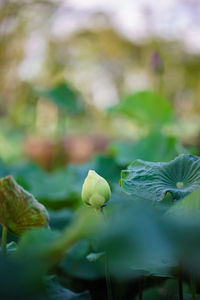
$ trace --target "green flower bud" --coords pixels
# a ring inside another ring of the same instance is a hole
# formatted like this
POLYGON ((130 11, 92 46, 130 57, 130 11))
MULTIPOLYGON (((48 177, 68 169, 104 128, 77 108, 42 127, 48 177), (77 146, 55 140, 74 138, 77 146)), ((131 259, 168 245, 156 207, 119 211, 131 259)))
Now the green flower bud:
POLYGON ((44 206, 37 201, 33 196, 16 183, 12 176, 8 176, 0 179, 0 223, 13 233, 19 236, 29 229, 37 227, 48 227, 48 214, 44 206))
POLYGON ((85 204, 91 206, 96 209, 99 209, 104 206, 105 203, 110 199, 111 195, 111 191, 109 185, 105 179, 92 170, 88 171, 88 175, 85 180, 82 189, 82 199, 85 204))

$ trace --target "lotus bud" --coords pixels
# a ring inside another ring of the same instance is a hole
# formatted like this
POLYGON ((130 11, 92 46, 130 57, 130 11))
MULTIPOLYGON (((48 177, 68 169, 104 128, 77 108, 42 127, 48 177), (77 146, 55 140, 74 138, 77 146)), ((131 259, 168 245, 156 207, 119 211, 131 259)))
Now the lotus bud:
POLYGON ((0 179, 0 223, 13 233, 18 236, 22 235, 26 231, 33 228, 38 227, 48 227, 48 214, 44 206, 37 201, 33 196, 16 183, 12 176, 7 176, 0 179))
POLYGON ((111 191, 108 182, 102 177, 92 170, 90 170, 84 182, 82 189, 82 199, 85 204, 90 206, 96 209, 101 209, 110 198, 111 196, 111 191))

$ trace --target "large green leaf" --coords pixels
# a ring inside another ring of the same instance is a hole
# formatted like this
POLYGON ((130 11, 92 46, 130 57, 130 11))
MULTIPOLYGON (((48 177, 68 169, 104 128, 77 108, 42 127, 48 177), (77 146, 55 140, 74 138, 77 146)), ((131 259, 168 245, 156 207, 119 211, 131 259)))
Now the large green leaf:
MULTIPOLYGON (((84 182, 84 176, 82 179, 82 175, 79 170, 82 168, 74 165, 68 166, 50 173, 46 172, 38 167, 34 165, 30 164, 21 164, 21 165, 10 167, 10 173, 13 174, 17 182, 19 183, 36 197, 39 201, 44 203, 47 207, 54 208, 59 208, 63 207, 76 205, 80 199, 81 187, 81 178, 84 182)), ((87 169, 84 174, 86 177, 87 169)))
POLYGON ((72 210, 66 209, 62 209, 58 210, 48 210, 50 222, 49 220, 50 229, 51 228, 55 230, 60 230, 64 228, 70 224, 73 219, 74 215, 74 213, 72 210))
POLYGON ((173 278, 173 274, 172 270, 174 270, 177 268, 178 264, 176 260, 171 258, 162 257, 162 258, 157 259, 159 258, 150 259, 152 258, 138 260, 133 263, 130 268, 139 276, 151 276, 164 277, 173 278))
POLYGON ((39 92, 39 95, 51 100, 52 101, 62 110, 66 110, 67 112, 75 114, 76 113, 81 113, 84 111, 84 107, 83 102, 78 94, 73 88, 68 85, 64 83, 60 83, 60 84, 51 89, 39 92))
POLYGON ((180 155, 173 160, 169 162, 149 162, 140 160, 136 160, 129 166, 127 170, 122 171, 121 178, 121 184, 124 191, 129 194, 136 197, 140 197, 151 200, 160 201, 162 200, 167 192, 170 192, 174 200, 179 200, 183 198, 190 193, 196 189, 200 187, 200 157, 187 154, 182 154, 184 155, 180 155))
POLYGON ((172 268, 177 265, 173 255, 174 251, 173 246, 165 233, 169 223, 165 223, 165 219, 159 215, 154 206, 150 202, 144 201, 134 201, 121 197, 121 202, 113 202, 109 207, 105 208, 105 215, 107 222, 96 239, 97 243, 96 248, 98 252, 105 251, 108 257, 109 267, 111 274, 118 277, 138 277, 142 275, 150 275, 169 276, 172 268))
POLYGON ((115 106, 109 109, 110 111, 116 113, 127 116, 138 121, 143 124, 143 123, 147 123, 148 125, 152 125, 164 123, 171 121, 173 117, 173 113, 172 106, 168 100, 164 97, 154 92, 148 91, 143 91, 128 95, 125 99, 123 99, 115 106))
POLYGON ((68 289, 68 284, 67 280, 63 281, 67 286, 67 288, 59 283, 59 277, 55 276, 56 275, 47 276, 46 272, 43 272, 43 268, 41 268, 43 261, 39 260, 35 258, 27 256, 27 253, 19 258, 14 255, 14 253, 10 254, 12 250, 7 248, 9 254, 5 260, 5 256, 0 255, 0 279, 1 299, 39 300, 90 300, 91 298, 89 292, 86 291, 82 292, 74 292, 68 289))
POLYGON ((75 245, 68 251, 68 255, 62 260, 61 265, 62 269, 68 274, 74 277, 85 279, 92 279, 99 278, 104 276, 104 263, 97 259, 88 258, 87 256, 90 255, 92 249, 91 248, 91 244, 88 240, 84 240, 82 241, 81 241, 75 245))

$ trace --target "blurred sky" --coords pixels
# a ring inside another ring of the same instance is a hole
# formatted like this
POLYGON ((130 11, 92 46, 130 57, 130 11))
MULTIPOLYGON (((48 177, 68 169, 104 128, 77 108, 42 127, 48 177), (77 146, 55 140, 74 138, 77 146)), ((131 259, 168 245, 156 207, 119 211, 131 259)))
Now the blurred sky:
POLYGON ((56 8, 49 17, 48 24, 30 32, 25 45, 25 57, 19 67, 19 74, 21 78, 27 80, 35 76, 41 71, 42 65, 45 55, 46 40, 50 37, 56 40, 65 39, 75 31, 81 28, 95 28, 99 26, 105 26, 105 18, 97 17, 97 13, 101 12, 108 16, 109 25, 126 37, 135 42, 142 43, 146 42, 155 36, 167 40, 175 40, 180 41, 187 52, 194 54, 200 54, 200 0, 162 0, 158 1, 154 0, 65 0, 54 0, 56 8))
MULTIPOLYGON (((122 0, 51 0, 55 5, 45 19, 45 15, 38 3, 26 11, 29 21, 28 32, 24 47, 24 57, 18 67, 18 71, 20 79, 27 81, 38 77, 43 72, 43 68, 48 50, 48 41, 54 41, 56 45, 64 44, 73 33, 81 29, 86 29, 95 30, 99 28, 113 28, 127 38, 135 43, 144 44, 149 42, 155 37, 163 39, 161 40, 177 41, 180 47, 190 54, 196 55, 200 55, 200 0, 122 0)), ((116 87, 112 88, 113 84, 109 80, 108 74, 102 73, 97 64, 95 68, 86 70, 80 67, 81 63, 79 62, 78 69, 75 73, 75 78, 70 74, 72 81, 77 83, 77 87, 88 86, 88 90, 92 95, 94 103, 98 106, 104 107, 113 104, 117 101, 116 87)), ((150 87, 146 73, 142 73, 135 68, 135 74, 130 75, 125 81, 132 91, 134 90, 133 81, 137 90, 150 87)))
POLYGON ((64 35, 68 32, 72 31, 79 27, 89 26, 89 21, 87 17, 95 12, 101 11, 108 14, 114 27, 123 34, 134 41, 142 41, 153 35, 161 37, 165 39, 177 39, 183 41, 185 48, 189 51, 196 53, 200 53, 200 41, 199 37, 200 31, 200 0, 162 0, 158 1, 154 0, 75 0, 61 0, 61 4, 60 7, 54 16, 53 28, 52 29, 56 35, 64 35))

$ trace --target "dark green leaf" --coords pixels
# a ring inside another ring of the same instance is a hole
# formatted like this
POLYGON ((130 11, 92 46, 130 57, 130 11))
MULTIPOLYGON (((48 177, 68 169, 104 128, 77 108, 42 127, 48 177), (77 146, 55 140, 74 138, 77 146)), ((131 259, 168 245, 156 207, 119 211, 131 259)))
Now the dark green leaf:
POLYGON ((91 246, 89 242, 85 240, 78 243, 72 247, 68 253, 67 257, 62 260, 61 266, 66 273, 79 278, 88 279, 95 279, 104 276, 104 264, 98 261, 95 261, 92 263, 86 258, 89 252, 90 254, 91 250, 91 246))
MULTIPOLYGON (((144 290, 143 295, 143 299, 146 300, 172 300, 179 299, 177 295, 176 297, 178 290, 178 282, 177 280, 169 279, 158 287, 154 287, 144 290)), ((188 287, 185 283, 183 286, 183 291, 188 293, 189 289, 188 287)), ((187 294, 184 294, 184 300, 186 300, 185 295, 187 294)), ((135 300, 137 300, 140 298, 136 297, 135 300)))
POLYGON ((70 166, 50 173, 46 172, 35 166, 30 164, 26 164, 20 167, 16 166, 11 169, 12 173, 14 173, 16 180, 32 193, 39 201, 44 203, 47 207, 52 208, 58 208, 75 205, 79 199, 80 201, 81 185, 78 167, 70 166))
POLYGON ((48 211, 50 220, 49 224, 52 229, 55 230, 61 230, 65 228, 66 226, 70 224, 73 219, 74 215, 74 214, 71 210, 67 209, 62 209, 57 211, 49 210, 48 211))
POLYGON ((164 259, 154 258, 156 259, 152 260, 149 258, 147 262, 146 259, 142 259, 141 261, 136 261, 132 267, 131 265, 131 269, 140 276, 154 276, 171 278, 173 277, 172 273, 172 269, 178 268, 177 267, 178 263, 174 260, 170 259, 167 260, 166 258, 164 259))

